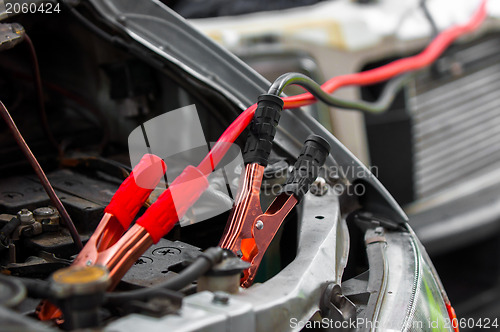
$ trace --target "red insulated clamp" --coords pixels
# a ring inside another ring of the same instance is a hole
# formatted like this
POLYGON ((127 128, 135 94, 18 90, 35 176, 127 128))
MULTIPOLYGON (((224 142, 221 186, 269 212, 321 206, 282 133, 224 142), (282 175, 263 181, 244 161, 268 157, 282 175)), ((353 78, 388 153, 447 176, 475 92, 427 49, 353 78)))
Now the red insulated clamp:
POLYGON ((166 172, 167 167, 162 159, 155 155, 149 154, 145 154, 130 174, 121 185, 112 198, 110 204, 105 208, 105 212, 115 216, 125 230, 129 227, 132 221, 149 196, 166 172))
POLYGON ((176 223, 197 200, 208 186, 208 180, 196 167, 188 166, 184 170, 174 181, 170 186, 144 214, 138 219, 136 223, 146 229, 155 243, 156 243, 173 228, 176 223))

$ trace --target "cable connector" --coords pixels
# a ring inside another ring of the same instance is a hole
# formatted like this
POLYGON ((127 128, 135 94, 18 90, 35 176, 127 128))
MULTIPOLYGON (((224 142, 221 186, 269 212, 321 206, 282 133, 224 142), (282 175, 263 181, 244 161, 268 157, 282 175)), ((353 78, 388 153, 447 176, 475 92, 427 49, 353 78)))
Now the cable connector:
POLYGON ((324 164, 330 151, 330 146, 328 142, 320 136, 314 135, 310 135, 306 140, 299 156, 294 166, 294 169, 288 179, 282 191, 288 194, 294 194, 297 198, 300 201, 305 194, 309 191, 310 187, 317 177, 319 172, 319 168, 324 164))
POLYGON ((249 135, 246 142, 243 155, 245 164, 257 163, 262 166, 267 166, 270 153, 283 107, 284 103, 280 97, 270 94, 264 94, 258 97, 258 103, 253 120, 249 128, 249 135))

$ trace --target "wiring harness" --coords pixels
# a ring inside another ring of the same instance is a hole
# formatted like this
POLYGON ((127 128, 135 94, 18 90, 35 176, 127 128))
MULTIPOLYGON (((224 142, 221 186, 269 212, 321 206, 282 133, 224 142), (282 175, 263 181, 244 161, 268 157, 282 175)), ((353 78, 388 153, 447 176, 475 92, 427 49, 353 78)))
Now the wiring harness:
MULTIPOLYGON (((314 93, 307 93, 284 98, 284 109, 300 108, 317 102, 316 96, 325 97, 342 87, 357 85, 361 86, 373 84, 385 81, 402 74, 422 69, 430 65, 458 38, 474 31, 480 26, 487 16, 486 6, 488 0, 482 0, 477 10, 466 24, 453 26, 442 32, 419 54, 394 61, 386 65, 367 71, 334 77, 321 86, 321 92, 313 85, 314 93)), ((257 104, 254 104, 245 110, 223 133, 216 144, 202 161, 198 167, 200 171, 207 175, 211 172, 224 156, 230 145, 243 131, 250 123, 254 115, 257 104)), ((346 102, 342 100, 342 104, 350 109, 360 109, 365 106, 371 106, 365 104, 357 103, 359 107, 353 104, 347 106, 346 102)), ((328 96, 327 100, 341 104, 340 100, 328 96)), ((278 87, 282 85, 287 85, 279 82, 278 87)), ((295 82, 303 81, 296 78, 295 82)))
MULTIPOLYGON (((334 106, 371 112, 381 112, 389 106, 396 91, 402 87, 407 79, 406 73, 421 69, 432 64, 446 49, 450 44, 458 38, 477 29, 486 18, 486 8, 487 0, 483 0, 480 6, 468 23, 451 27, 440 34, 432 41, 424 51, 414 56, 398 60, 377 68, 363 72, 335 77, 320 86, 306 76, 294 73, 281 76, 269 89, 269 95, 278 96, 287 85, 292 84, 298 85, 311 92, 294 96, 282 98, 283 102, 283 109, 296 108, 312 104, 319 100, 334 106), (368 85, 388 80, 398 75, 404 76, 392 81, 388 86, 379 101, 374 104, 341 100, 329 95, 341 87, 356 85, 368 85)), ((157 204, 157 208, 148 210, 147 217, 155 215, 151 220, 156 220, 156 222, 143 223, 140 218, 137 223, 145 228, 156 242, 170 231, 188 207, 192 205, 206 188, 201 181, 213 171, 236 139, 250 123, 254 117, 258 104, 254 104, 241 113, 231 125, 226 129, 212 149, 197 167, 189 167, 190 180, 199 179, 199 184, 185 186, 185 182, 179 178, 172 183, 180 186, 182 195, 182 205, 178 210, 172 203, 173 194, 170 186, 157 200, 166 204, 157 204)))
POLYGON ((412 76, 411 74, 404 74, 388 82, 387 85, 378 101, 372 103, 360 101, 350 101, 334 97, 323 90, 320 85, 310 78, 300 73, 288 73, 277 78, 270 88, 267 94, 271 94, 279 96, 287 85, 296 85, 302 87, 317 99, 328 105, 339 108, 351 110, 357 110, 377 114, 384 112, 390 107, 398 91, 404 87, 408 83, 412 76))

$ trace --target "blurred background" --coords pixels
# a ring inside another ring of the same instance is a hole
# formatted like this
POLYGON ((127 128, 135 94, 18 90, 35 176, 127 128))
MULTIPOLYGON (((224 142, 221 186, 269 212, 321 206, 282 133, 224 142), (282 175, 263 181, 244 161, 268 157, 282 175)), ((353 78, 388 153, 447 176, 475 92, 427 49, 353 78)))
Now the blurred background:
MULTIPOLYGON (((375 167, 378 177, 409 215, 411 224, 433 260, 459 318, 500 318, 500 93, 500 1, 489 1, 489 18, 480 30, 452 45, 433 66, 412 76, 404 91, 399 93, 388 112, 380 115, 370 115, 333 109, 320 104, 305 109, 331 131, 364 163, 375 167)), ((476 0, 256 0, 188 0, 176 1, 162 0, 217 42, 230 50, 271 81, 286 72, 301 72, 321 83, 334 76, 367 70, 419 52, 439 33, 452 25, 467 21, 480 2, 476 0)), ((384 88, 384 83, 371 86, 344 88, 335 93, 340 97, 376 101, 384 88)), ((303 92, 298 88, 291 87, 285 92, 290 95, 303 92)))

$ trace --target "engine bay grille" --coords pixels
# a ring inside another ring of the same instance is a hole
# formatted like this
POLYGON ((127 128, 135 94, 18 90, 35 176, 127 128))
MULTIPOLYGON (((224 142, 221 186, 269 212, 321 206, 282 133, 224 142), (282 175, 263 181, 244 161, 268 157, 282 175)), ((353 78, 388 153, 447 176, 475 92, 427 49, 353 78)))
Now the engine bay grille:
POLYGON ((443 57, 436 67, 419 75, 408 90, 409 96, 408 102, 412 121, 412 132, 415 198, 420 199, 430 196, 472 177, 496 168, 500 167, 500 38, 490 38, 461 49, 451 49, 450 55, 443 57))

